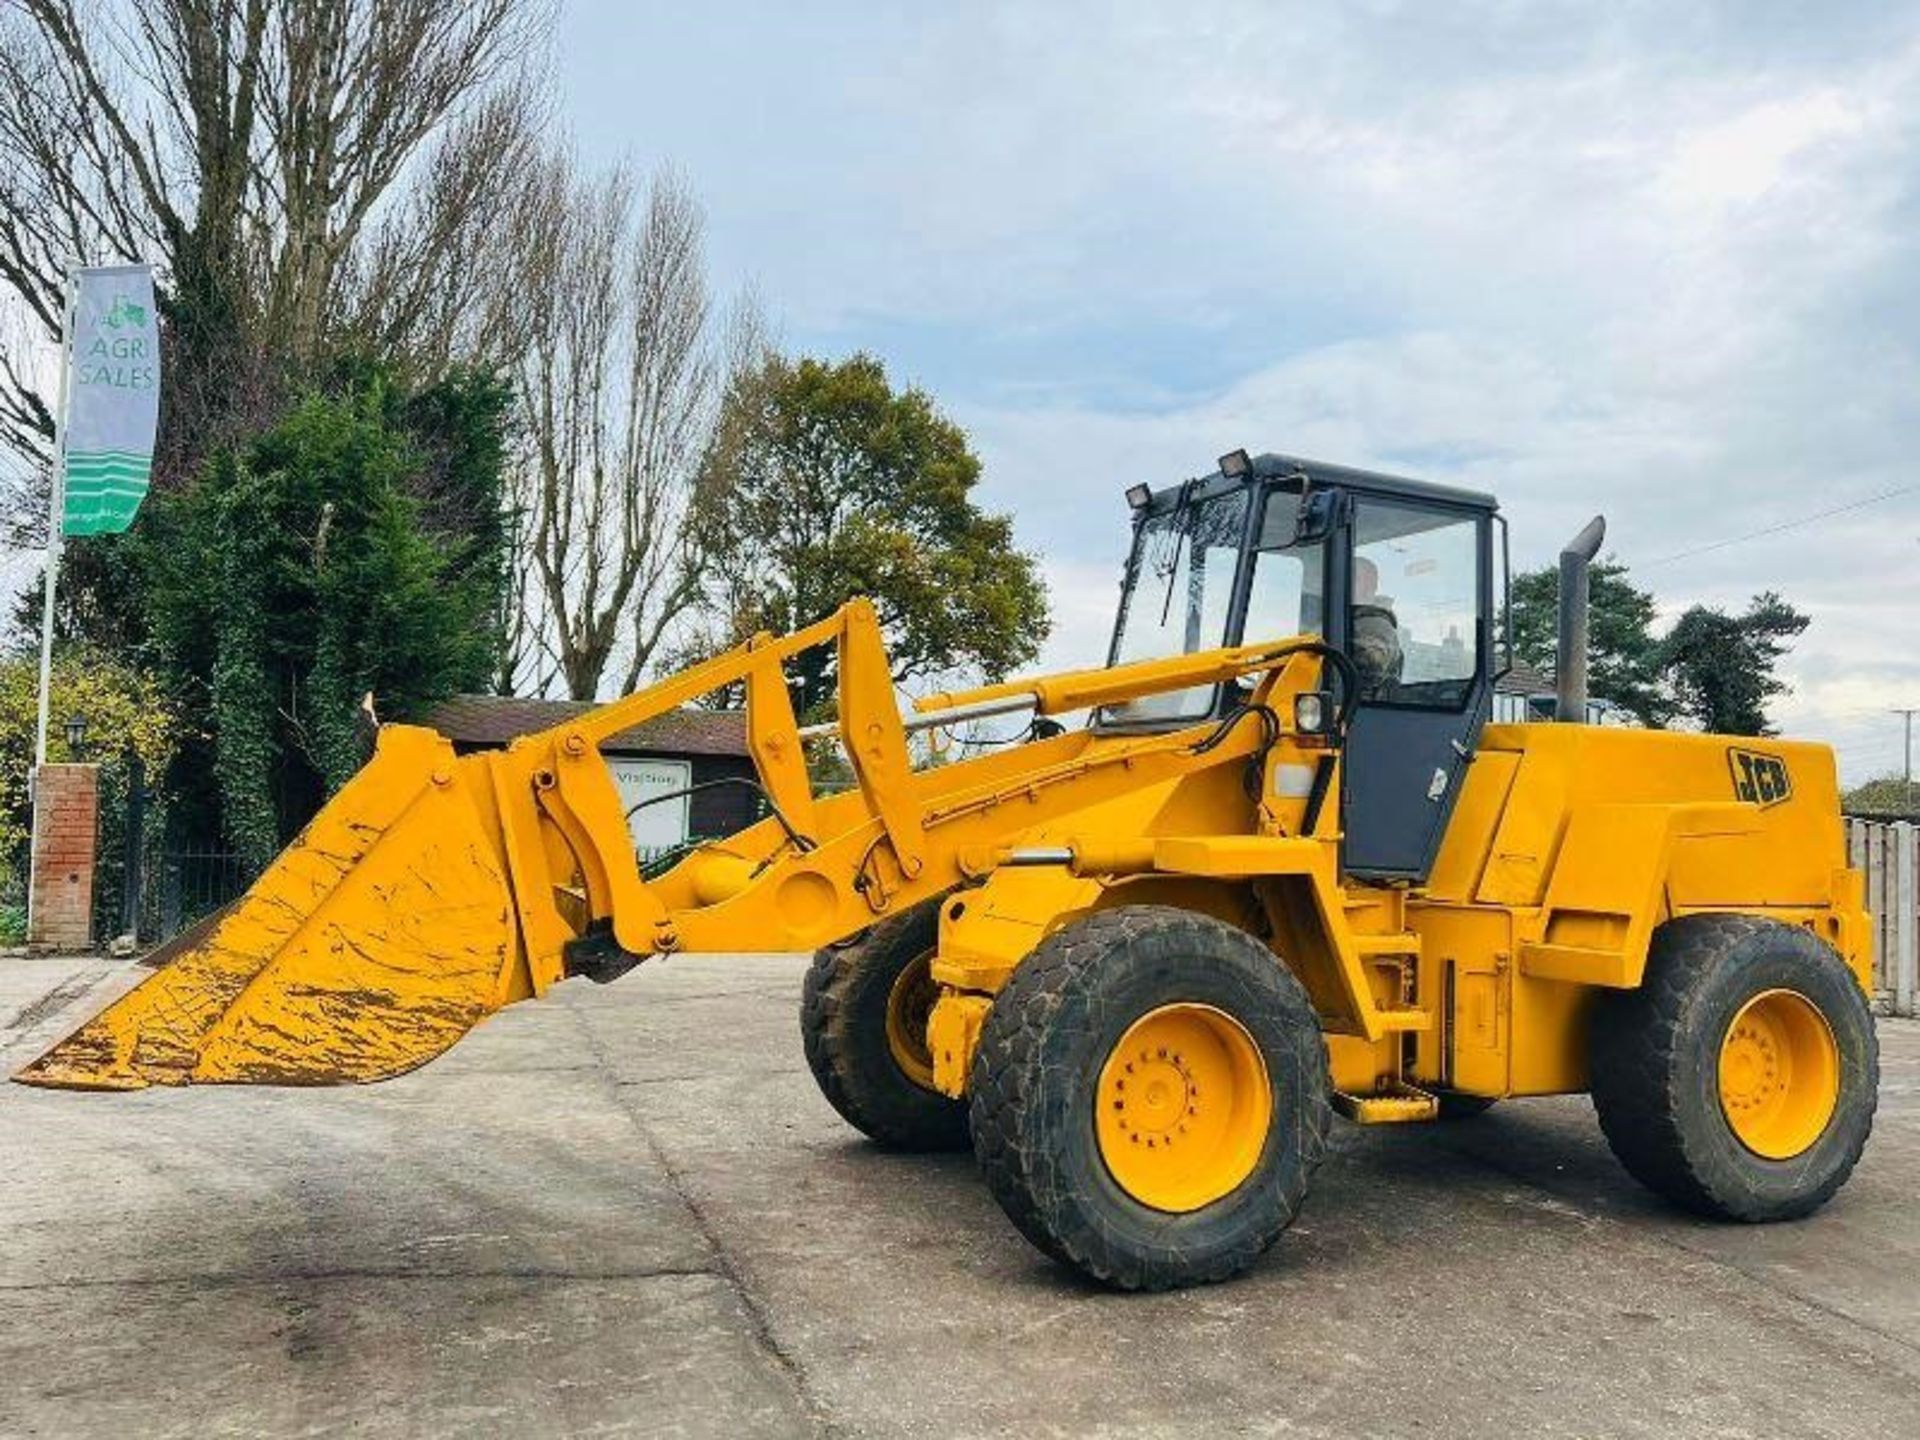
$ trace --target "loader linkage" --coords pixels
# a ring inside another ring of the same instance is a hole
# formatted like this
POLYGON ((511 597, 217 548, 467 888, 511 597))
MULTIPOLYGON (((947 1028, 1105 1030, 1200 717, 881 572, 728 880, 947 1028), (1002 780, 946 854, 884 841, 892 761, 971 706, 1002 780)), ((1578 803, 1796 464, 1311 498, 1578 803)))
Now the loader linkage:
POLYGON ((1095 745, 1083 731, 916 773, 906 735, 966 716, 1026 709, 1043 717, 1246 676, 1261 677, 1255 706, 1306 686, 1326 648, 1310 637, 1036 679, 928 699, 919 714, 898 714, 878 625, 870 604, 861 600, 787 638, 759 637, 694 669, 493 753, 460 757, 433 731, 384 726, 374 756, 206 938, 18 1074, 27 1083, 85 1088, 219 1082, 313 1084, 387 1079, 430 1060, 502 1005, 540 994, 570 973, 611 981, 652 953, 816 948, 1020 859, 1018 841, 1037 826, 1100 795, 1217 766, 1244 765, 1265 743, 1260 725, 1239 725, 1209 741, 1211 725, 1095 745), (748 742, 772 815, 736 836, 698 848, 657 880, 643 879, 619 796, 597 747, 620 731, 732 684, 745 684, 748 742), (781 663, 819 644, 836 649, 841 736, 857 785, 841 794, 815 796, 781 663))

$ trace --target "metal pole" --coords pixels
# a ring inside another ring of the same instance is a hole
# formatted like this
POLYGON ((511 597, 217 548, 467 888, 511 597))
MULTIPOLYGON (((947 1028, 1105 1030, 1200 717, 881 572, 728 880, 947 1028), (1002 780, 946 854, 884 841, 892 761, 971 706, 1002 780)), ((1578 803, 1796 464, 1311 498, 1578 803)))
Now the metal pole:
POLYGON ((60 349, 49 523, 44 587, 35 760, 36 767, 46 765, 50 709, 50 678, 57 578, 61 550, 66 463, 65 444, 72 338, 76 292, 74 277, 70 274, 67 280, 60 349))
POLYGON ((1913 780, 1912 751, 1913 731, 1913 720, 1916 713, 1920 713, 1920 709, 1895 707, 1890 712, 1904 718, 1904 749, 1903 778, 1906 786, 1911 787, 1913 780))
POLYGON ((65 446, 73 324, 77 287, 76 277, 70 273, 67 278, 60 347, 48 537, 45 567, 34 770, 28 782, 34 832, 30 852, 27 903, 27 934, 35 935, 38 882, 39 831, 38 786, 39 770, 46 764, 50 709, 51 663, 57 577, 61 550, 66 470, 65 446))

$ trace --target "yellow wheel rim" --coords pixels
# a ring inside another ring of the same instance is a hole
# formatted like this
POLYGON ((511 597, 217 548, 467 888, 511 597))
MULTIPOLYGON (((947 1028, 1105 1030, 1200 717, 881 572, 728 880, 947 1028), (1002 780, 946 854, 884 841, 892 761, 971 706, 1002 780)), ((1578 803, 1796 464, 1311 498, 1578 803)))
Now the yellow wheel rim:
POLYGON ((1096 1091, 1096 1133, 1101 1156, 1114 1180, 1136 1201, 1158 1210, 1181 1214, 1197 1210, 1231 1193, 1255 1170, 1266 1141, 1274 1107, 1264 1057, 1244 1026, 1223 1011, 1202 1004, 1175 1003, 1148 1012, 1127 1030, 1105 1060, 1096 1091))
POLYGON ((934 1088, 932 1059, 926 1036, 929 1018, 939 995, 939 987, 930 974, 933 952, 929 951, 909 963, 898 975, 890 988, 886 1016, 886 1034, 889 1050, 897 1066, 915 1084, 930 1091, 934 1088))
POLYGON ((1773 989, 1752 997, 1734 1017, 1723 1038, 1718 1062, 1718 1081, 1722 1110, 1734 1134, 1748 1149, 1765 1158, 1779 1160, 1796 1156, 1814 1144, 1825 1130, 1838 1104, 1840 1068, 1838 1048, 1828 1021, 1811 1001, 1793 990, 1773 989))

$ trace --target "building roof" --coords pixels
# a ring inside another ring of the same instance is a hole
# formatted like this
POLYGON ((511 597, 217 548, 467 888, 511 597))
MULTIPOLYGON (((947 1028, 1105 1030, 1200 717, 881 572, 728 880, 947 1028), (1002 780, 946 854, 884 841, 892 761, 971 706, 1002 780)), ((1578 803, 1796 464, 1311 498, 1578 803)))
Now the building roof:
MULTIPOLYGON (((453 696, 430 711, 424 721, 459 746, 479 748, 500 747, 518 736, 546 729, 598 707, 593 703, 470 694, 453 696)), ((745 712, 685 708, 655 717, 615 735, 604 744, 603 749, 667 754, 747 756, 745 712)))
POLYGON ((1505 674, 1495 682, 1495 691, 1499 694, 1529 696, 1549 696, 1555 693, 1556 685, 1553 675, 1516 660, 1505 674))

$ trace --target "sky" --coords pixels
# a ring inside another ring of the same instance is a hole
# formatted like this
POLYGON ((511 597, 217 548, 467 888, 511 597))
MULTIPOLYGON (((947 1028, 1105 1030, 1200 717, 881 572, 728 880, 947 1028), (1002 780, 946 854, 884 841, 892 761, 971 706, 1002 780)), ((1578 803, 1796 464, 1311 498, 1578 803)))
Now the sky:
POLYGON ((1673 616, 1692 602, 1738 607, 1769 587, 1815 617, 1784 670, 1794 689, 1773 711, 1785 731, 1832 741, 1850 783, 1899 767, 1902 725, 1888 707, 1920 704, 1920 10, 1879 4, 1277 4, 650 4, 564 0, 552 57, 562 116, 589 161, 679 168, 705 202, 716 287, 755 292, 788 350, 835 356, 869 350, 965 426, 984 462, 983 503, 1014 515, 1019 542, 1042 558, 1057 622, 1044 661, 1075 666, 1103 659, 1126 537, 1125 486, 1174 483, 1244 445, 1496 491, 1513 526, 1515 566, 1544 565, 1591 514, 1607 515, 1611 551, 1673 616))

